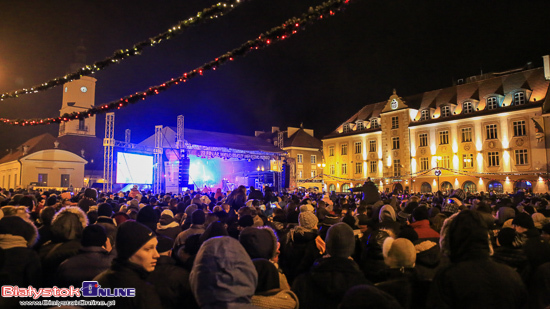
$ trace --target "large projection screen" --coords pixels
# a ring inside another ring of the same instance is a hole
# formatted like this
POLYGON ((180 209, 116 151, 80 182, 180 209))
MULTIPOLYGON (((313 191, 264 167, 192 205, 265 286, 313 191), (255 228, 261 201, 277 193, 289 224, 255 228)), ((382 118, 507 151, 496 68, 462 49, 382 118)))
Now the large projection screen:
POLYGON ((134 184, 152 184, 153 174, 153 156, 141 155, 122 152, 117 152, 117 158, 116 183, 127 184, 131 183, 134 184))

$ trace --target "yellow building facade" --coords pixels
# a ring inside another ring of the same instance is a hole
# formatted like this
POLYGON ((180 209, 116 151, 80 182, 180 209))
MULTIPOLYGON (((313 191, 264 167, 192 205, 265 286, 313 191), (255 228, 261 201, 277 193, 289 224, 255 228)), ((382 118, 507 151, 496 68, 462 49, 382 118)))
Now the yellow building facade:
POLYGON ((545 112, 550 107, 548 70, 544 68, 523 68, 500 73, 490 73, 461 80, 451 87, 430 91, 400 98, 395 91, 386 101, 367 105, 323 139, 323 151, 326 162, 324 173, 325 191, 347 192, 350 188, 360 185, 369 177, 383 191, 435 192, 439 190, 448 193, 454 189, 461 188, 469 192, 514 192, 519 188, 540 192, 548 192, 548 152, 546 126, 548 121, 545 112))

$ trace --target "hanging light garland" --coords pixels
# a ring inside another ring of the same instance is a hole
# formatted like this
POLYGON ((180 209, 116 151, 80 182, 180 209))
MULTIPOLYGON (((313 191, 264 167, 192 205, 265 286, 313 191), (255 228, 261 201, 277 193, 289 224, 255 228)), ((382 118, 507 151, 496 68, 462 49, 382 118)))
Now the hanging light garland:
POLYGON ((305 29, 305 25, 313 23, 327 16, 331 16, 343 9, 346 5, 350 3, 350 0, 329 0, 314 8, 310 7, 307 13, 303 13, 301 17, 293 17, 281 25, 273 28, 267 32, 262 34, 256 39, 248 41, 237 48, 222 55, 214 60, 207 63, 178 77, 174 78, 159 85, 149 87, 147 90, 123 97, 117 100, 102 104, 80 112, 66 113, 59 117, 49 118, 14 119, 0 118, 0 122, 5 124, 22 126, 61 123, 73 120, 87 118, 99 114, 122 108, 163 92, 171 87, 180 83, 184 83, 193 78, 203 75, 206 71, 215 70, 220 66, 252 51, 267 47, 276 42, 286 39, 295 34, 300 30, 305 29))
POLYGON ((16 98, 20 95, 30 94, 44 91, 71 81, 79 79, 83 76, 89 76, 113 64, 117 64, 126 59, 141 54, 142 50, 148 47, 153 47, 164 41, 168 40, 184 32, 187 28, 222 16, 231 11, 246 0, 232 0, 225 2, 221 2, 204 9, 188 19, 181 21, 164 32, 136 44, 132 47, 128 49, 122 49, 115 51, 113 55, 100 61, 94 63, 90 65, 86 65, 77 71, 48 81, 38 85, 10 92, 0 94, 0 101, 11 98, 16 98))

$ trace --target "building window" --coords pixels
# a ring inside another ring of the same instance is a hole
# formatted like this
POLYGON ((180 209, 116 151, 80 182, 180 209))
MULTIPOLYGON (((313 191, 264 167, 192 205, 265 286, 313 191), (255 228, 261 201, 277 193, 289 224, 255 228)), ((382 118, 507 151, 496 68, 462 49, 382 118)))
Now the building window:
POLYGON ((332 192, 334 192, 336 189, 335 185, 333 184, 332 183, 329 187, 329 191, 332 192))
POLYGON ((347 164, 345 163, 343 163, 341 167, 341 173, 342 175, 346 175, 347 173, 347 164))
POLYGON ((432 193, 432 189, 430 184, 426 182, 422 183, 420 191, 422 193, 432 193))
POLYGON ((439 134, 439 143, 440 145, 449 144, 449 131, 440 131, 439 134))
POLYGON ((61 174, 61 187, 69 187, 70 185, 70 174, 61 174))
POLYGON ((495 180, 490 182, 489 182, 487 186, 489 191, 493 191, 496 193, 503 193, 503 185, 499 182, 495 180))
POLYGON ((498 101, 496 96, 492 96, 488 98, 487 97, 486 105, 486 109, 489 110, 495 109, 498 108, 498 101))
POLYGON ((374 118, 372 119, 371 120, 371 124, 370 128, 373 129, 379 128, 380 126, 379 121, 378 123, 378 119, 374 118))
POLYGON ((399 120, 398 116, 393 116, 391 119, 392 127, 390 128, 395 129, 399 128, 399 120))
POLYGON ((349 188, 350 188, 349 184, 346 184, 342 185, 342 192, 346 193, 349 192, 349 188))
POLYGON ((393 176, 396 177, 401 175, 401 168, 400 161, 399 159, 395 159, 393 163, 393 176))
POLYGON ((392 147, 393 145, 392 149, 399 149, 399 137, 393 137, 392 140, 392 147))
POLYGON ((357 174, 361 174, 362 172, 362 164, 363 166, 362 162, 357 162, 355 165, 355 173, 357 174))
POLYGON ((332 146, 329 146, 329 156, 334 156, 334 148, 336 147, 332 146))
POLYGON ((330 165, 330 174, 333 175, 335 174, 335 166, 334 165, 330 165))
POLYGON ((343 125, 343 132, 346 133, 351 131, 351 125, 348 123, 347 123, 343 125))
POLYGON ((447 117, 451 116, 451 111, 450 106, 442 106, 441 109, 441 117, 447 117))
POLYGON ((513 105, 522 105, 526 103, 525 98, 525 92, 516 92, 515 94, 514 92, 513 105))
POLYGON ((377 144, 375 140, 370 140, 369 143, 369 152, 376 152, 377 150, 377 144))
POLYGON ((514 121, 513 124, 514 136, 525 136, 526 134, 526 128, 525 121, 523 120, 521 121, 514 121))
POLYGON ((370 173, 377 173, 377 161, 370 161, 370 173))
POLYGON ((358 121, 356 124, 356 130, 364 130, 365 128, 364 122, 362 121, 358 121))
POLYGON ((421 112, 421 116, 419 120, 422 121, 431 119, 430 118, 430 111, 428 110, 422 110, 421 112))
POLYGON ((362 143, 360 142, 355 142, 354 147, 355 145, 355 153, 358 154, 362 152, 362 143))
POLYGON ((515 151, 516 165, 527 165, 528 163, 528 153, 527 149, 518 149, 516 150, 515 151))
POLYGON ((497 130, 497 126, 496 124, 486 125, 486 139, 497 139, 498 137, 497 130))
POLYGON ((303 154, 297 154, 297 163, 303 163, 303 154))
POLYGON ((442 156, 442 158, 441 162, 442 162, 441 166, 442 168, 446 168, 449 169, 450 167, 450 157, 448 156, 442 156))
POLYGON ((311 173, 311 177, 316 177, 317 175, 317 171, 316 170, 312 170, 311 173))
POLYGON ((342 144, 341 147, 341 155, 347 155, 348 149, 347 144, 342 144))
POLYGON ((311 164, 316 164, 316 155, 311 155, 310 160, 311 160, 311 164))
POLYGON ((463 105, 462 113, 464 114, 471 113, 474 111, 472 102, 468 101, 466 102, 464 102, 463 105))
POLYGON ((48 174, 38 174, 38 182, 40 186, 47 186, 48 182, 48 174))
POLYGON ((461 130, 462 142, 471 142, 472 140, 472 128, 462 128, 461 130))
POLYGON ((428 146, 428 134, 426 133, 421 133, 423 134, 419 134, 419 147, 424 147, 428 146))
POLYGON ((488 152, 488 166, 491 167, 499 166, 500 165, 499 158, 499 152, 488 152))
POLYGON ((473 168, 474 166, 474 159, 473 154, 463 154, 463 168, 473 168))
POLYGON ((420 169, 421 171, 428 170, 429 168, 429 159, 427 158, 420 158, 420 169))
POLYGON ((298 170, 298 179, 302 179, 303 177, 303 170, 298 170))
POLYGON ((86 128, 85 124, 85 120, 83 119, 79 119, 78 130, 81 131, 87 131, 86 128))

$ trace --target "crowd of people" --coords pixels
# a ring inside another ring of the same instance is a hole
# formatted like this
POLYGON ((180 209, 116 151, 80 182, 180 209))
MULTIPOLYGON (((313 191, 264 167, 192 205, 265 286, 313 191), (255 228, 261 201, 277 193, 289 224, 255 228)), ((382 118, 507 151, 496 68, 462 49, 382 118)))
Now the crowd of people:
MULTIPOLYGON (((490 308, 550 308, 550 194, 535 194, 519 191, 513 194, 478 193, 470 194, 458 189, 448 193, 420 194, 380 193, 372 182, 366 182, 360 194, 332 194, 304 191, 274 192, 267 188, 263 191, 242 186, 230 192, 187 192, 180 194, 153 194, 134 188, 129 192, 99 193, 94 189, 83 188, 77 192, 2 190, 0 196, 0 285, 27 287, 81 287, 83 281, 96 281, 101 288, 135 288, 135 297, 100 298, 116 300, 116 308, 490 308)), ((20 298, 1 297, 0 308, 19 307, 20 298)))

